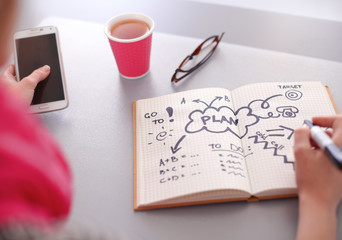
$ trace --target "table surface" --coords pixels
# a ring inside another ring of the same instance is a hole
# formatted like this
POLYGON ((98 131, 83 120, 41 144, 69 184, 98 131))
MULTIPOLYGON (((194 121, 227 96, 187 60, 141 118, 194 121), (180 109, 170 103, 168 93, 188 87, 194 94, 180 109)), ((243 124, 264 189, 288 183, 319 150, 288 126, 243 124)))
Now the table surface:
MULTIPOLYGON (((127 80, 119 77, 118 71, 102 25, 86 22, 56 18, 47 18, 39 25, 54 25, 59 28, 66 78, 70 101, 70 106, 64 110, 39 115, 60 144, 70 162, 73 171, 75 195, 71 219, 86 219, 109 231, 122 233, 130 239, 245 239, 253 238, 260 239, 291 239, 295 237, 298 213, 298 199, 267 200, 254 203, 239 202, 155 210, 138 212, 133 211, 133 172, 132 101, 191 89, 207 87, 221 87, 232 89, 250 83, 284 81, 320 81, 330 87, 338 108, 342 111, 342 96, 339 92, 342 88, 342 63, 229 44, 222 42, 210 61, 201 69, 177 86, 170 85, 170 79, 175 69, 187 54, 191 52, 203 39, 198 39, 158 33, 154 32, 151 62, 151 71, 145 78, 138 80, 127 80)), ((339 221, 342 216, 342 208, 338 208, 339 221)), ((342 238, 342 229, 338 229, 338 236, 342 238)))

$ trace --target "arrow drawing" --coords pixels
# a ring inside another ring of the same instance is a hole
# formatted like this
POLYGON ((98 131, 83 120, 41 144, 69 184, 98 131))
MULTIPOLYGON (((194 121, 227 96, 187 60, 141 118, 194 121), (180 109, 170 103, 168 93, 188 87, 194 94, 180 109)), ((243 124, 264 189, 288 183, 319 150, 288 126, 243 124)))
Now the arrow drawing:
POLYGON ((280 125, 278 126, 284 129, 289 130, 291 132, 289 136, 288 135, 287 139, 290 140, 294 133, 294 129, 280 125))
POLYGON ((183 135, 177 142, 173 148, 171 145, 170 149, 171 147, 172 154, 174 154, 182 148, 180 147, 179 146, 179 145, 183 140, 186 136, 187 135, 183 135))
POLYGON ((216 97, 209 105, 210 108, 212 105, 216 100, 220 101, 223 97, 217 96, 216 97))
MULTIPOLYGON (((280 129, 270 129, 265 131, 267 132, 271 132, 280 131, 289 130, 290 132, 290 133, 287 138, 289 140, 290 140, 294 133, 294 129, 280 125, 279 124, 280 129)), ((284 134, 270 134, 267 136, 274 137, 283 137, 286 135, 284 134)))
POLYGON ((223 97, 217 96, 216 96, 209 105, 205 102, 199 99, 196 99, 192 101, 196 103, 201 103, 205 104, 208 108, 212 106, 214 103, 214 102, 218 100, 219 102, 222 98, 223 100, 223 97))
POLYGON ((205 102, 199 99, 195 99, 197 100, 193 100, 193 102, 198 103, 202 103, 206 105, 208 107, 210 106, 205 102))

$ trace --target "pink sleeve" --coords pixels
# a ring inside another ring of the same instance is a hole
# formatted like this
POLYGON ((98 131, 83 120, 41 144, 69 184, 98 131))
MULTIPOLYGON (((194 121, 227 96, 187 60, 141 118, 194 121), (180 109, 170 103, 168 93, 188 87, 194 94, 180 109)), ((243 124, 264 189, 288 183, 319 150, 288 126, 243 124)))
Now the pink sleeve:
POLYGON ((44 224, 48 224, 53 221, 65 219, 70 211, 72 191, 70 170, 58 147, 50 135, 34 115, 27 114, 27 110, 17 98, 4 90, 0 84, 0 225, 14 221, 44 224))

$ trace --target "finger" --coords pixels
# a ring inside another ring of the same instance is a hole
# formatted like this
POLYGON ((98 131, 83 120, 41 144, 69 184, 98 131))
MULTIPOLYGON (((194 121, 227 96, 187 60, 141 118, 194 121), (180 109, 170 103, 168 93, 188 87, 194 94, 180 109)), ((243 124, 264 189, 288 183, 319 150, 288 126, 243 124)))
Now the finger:
POLYGON ((334 135, 333 134, 331 130, 325 130, 325 132, 330 138, 334 135))
POLYGON ((332 135, 331 133, 327 133, 328 135, 332 137, 332 139, 338 146, 342 146, 342 115, 333 115, 335 116, 318 117, 314 117, 313 119, 313 123, 318 125, 321 126, 332 128, 333 130, 332 135))
POLYGON ((308 152, 312 151, 312 146, 310 142, 310 132, 309 128, 305 127, 301 127, 301 128, 295 130, 294 139, 294 146, 293 148, 296 159, 303 159, 307 157, 308 153, 308 152))
POLYGON ((5 69, 3 74, 4 74, 6 80, 15 81, 17 81, 15 77, 15 68, 13 64, 11 64, 5 69))
POLYGON ((311 138, 310 139, 310 143, 313 149, 319 149, 319 147, 315 141, 311 138))
POLYGON ((333 136, 335 137, 342 138, 342 115, 337 115, 335 118, 335 120, 333 124, 333 136))
POLYGON ((323 127, 327 127, 331 128, 333 125, 335 121, 337 116, 335 115, 333 116, 324 116, 314 117, 312 118, 313 124, 323 127))
POLYGON ((338 119, 334 122, 333 128, 332 139, 336 145, 341 147, 342 145, 342 118, 338 119))
POLYGON ((50 73, 50 67, 47 65, 44 66, 34 71, 28 76, 22 79, 22 84, 28 84, 31 89, 35 89, 35 88, 39 82, 40 82, 47 78, 47 77, 50 73))

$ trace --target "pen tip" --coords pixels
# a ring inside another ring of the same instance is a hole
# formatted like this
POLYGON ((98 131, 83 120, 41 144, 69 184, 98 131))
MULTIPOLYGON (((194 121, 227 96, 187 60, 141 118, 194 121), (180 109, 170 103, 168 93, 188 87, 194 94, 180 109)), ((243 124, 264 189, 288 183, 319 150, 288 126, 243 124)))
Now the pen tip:
POLYGON ((309 120, 304 120, 304 124, 308 125, 310 128, 313 127, 313 123, 309 120))

